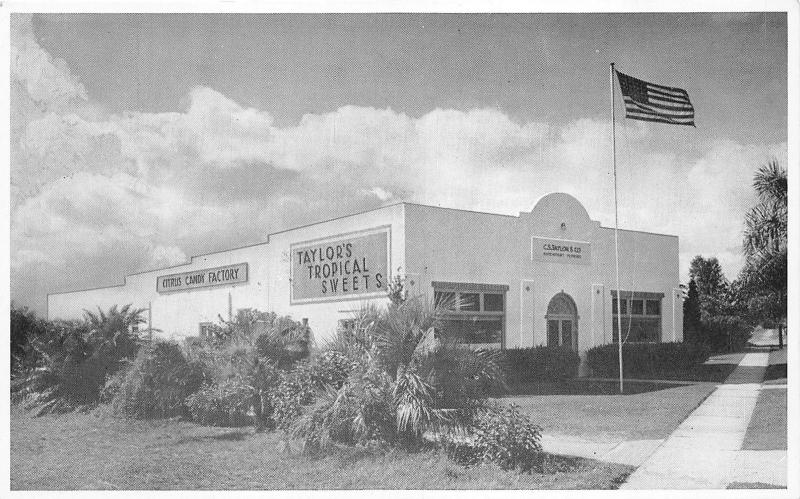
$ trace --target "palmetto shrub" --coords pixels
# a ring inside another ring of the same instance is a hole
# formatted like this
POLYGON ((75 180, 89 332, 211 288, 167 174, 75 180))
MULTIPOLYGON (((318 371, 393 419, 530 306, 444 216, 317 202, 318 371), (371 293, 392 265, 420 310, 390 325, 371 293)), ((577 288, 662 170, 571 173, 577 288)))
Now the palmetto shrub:
POLYGON ((327 347, 347 357, 354 367, 338 390, 331 388, 315 409, 302 416, 292 428, 292 434, 304 440, 306 450, 319 450, 334 442, 347 444, 376 442, 407 445, 421 445, 424 433, 458 431, 473 421, 479 400, 485 399, 490 392, 505 385, 497 351, 471 350, 454 338, 449 338, 444 330, 436 331, 446 310, 431 307, 421 299, 415 298, 382 310, 366 306, 354 317, 351 328, 341 331, 327 347))
POLYGON ((383 442, 395 442, 397 433, 395 411, 396 407, 392 380, 384 371, 378 368, 368 358, 351 372, 348 378, 338 390, 329 387, 314 407, 296 420, 291 428, 291 434, 296 437, 302 439, 304 452, 315 452, 324 450, 334 443, 349 444, 365 444, 376 441, 383 442))
POLYGON ((13 388, 16 396, 27 399, 30 406, 38 407, 38 414, 73 409, 97 403, 107 378, 111 377, 125 365, 126 360, 133 357, 139 347, 139 339, 132 326, 142 323, 141 310, 132 309, 129 304, 121 308, 114 306, 107 312, 98 309, 98 314, 87 311, 82 321, 46 321, 34 336, 28 339, 25 355, 31 365, 18 379, 13 388))
POLYGON ((204 386, 186 399, 186 404, 193 420, 202 424, 214 426, 227 426, 238 427, 252 424, 252 417, 248 414, 251 408, 253 393, 253 388, 242 380, 238 378, 231 378, 217 384, 204 386))
MULTIPOLYGON (((294 392, 282 398, 278 397, 279 386, 288 371, 301 359, 308 357, 313 338, 310 328, 304 323, 297 322, 288 317, 280 317, 273 313, 266 313, 251 309, 240 309, 233 321, 221 321, 221 325, 213 328, 211 338, 194 342, 190 347, 190 356, 204 366, 204 372, 213 385, 203 392, 203 400, 212 400, 216 396, 225 398, 232 387, 247 387, 250 397, 246 413, 252 414, 252 422, 258 429, 275 426, 276 401, 279 409, 278 417, 281 421, 297 411, 292 404, 294 392)), ((237 397, 246 392, 236 389, 237 397)), ((199 398, 195 406, 202 405, 199 398)))
POLYGON ((197 363, 187 361, 180 348, 176 343, 159 341, 141 348, 136 358, 126 370, 124 376, 116 391, 112 402, 114 411, 118 414, 134 418, 145 419, 164 418, 187 415, 187 410, 184 401, 190 395, 200 389, 204 381, 202 366, 197 363))

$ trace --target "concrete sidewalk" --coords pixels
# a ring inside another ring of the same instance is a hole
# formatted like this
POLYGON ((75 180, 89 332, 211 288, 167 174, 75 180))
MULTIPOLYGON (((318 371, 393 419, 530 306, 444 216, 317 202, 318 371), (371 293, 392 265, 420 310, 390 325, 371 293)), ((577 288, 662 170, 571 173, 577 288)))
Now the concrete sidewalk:
POLYGON ((747 353, 731 375, 683 422, 627 480, 621 489, 723 489, 736 479, 740 450, 757 400, 768 362, 769 353, 747 353))
POLYGON ((656 449, 665 439, 643 440, 589 440, 578 437, 565 435, 551 435, 547 434, 542 436, 541 443, 544 451, 553 454, 582 457, 608 462, 637 466, 641 465, 656 449))

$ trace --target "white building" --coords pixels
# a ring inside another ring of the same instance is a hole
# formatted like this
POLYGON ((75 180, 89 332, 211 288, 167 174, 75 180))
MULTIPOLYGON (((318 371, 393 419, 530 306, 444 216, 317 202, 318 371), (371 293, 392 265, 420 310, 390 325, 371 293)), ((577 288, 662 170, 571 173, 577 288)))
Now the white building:
MULTIPOLYGON (((583 206, 574 197, 557 192, 540 198, 531 212, 510 216, 402 203, 268 235, 265 243, 193 257, 183 265, 129 275, 117 286, 48 295, 48 318, 81 318, 83 310, 131 303, 137 308, 150 308, 151 327, 164 337, 198 336, 206 325, 246 307, 307 320, 318 340, 333 335, 340 320, 347 320, 363 303, 387 304, 386 284, 393 275, 404 275, 411 295, 424 295, 429 301, 458 296, 462 308, 452 314, 450 326, 457 327, 471 343, 487 343, 505 347, 566 344, 582 353, 593 346, 611 342, 616 326, 614 255, 614 230, 592 220, 583 206)), ((678 237, 620 229, 619 234, 622 297, 623 333, 631 341, 682 341, 682 307, 679 283, 678 237)))

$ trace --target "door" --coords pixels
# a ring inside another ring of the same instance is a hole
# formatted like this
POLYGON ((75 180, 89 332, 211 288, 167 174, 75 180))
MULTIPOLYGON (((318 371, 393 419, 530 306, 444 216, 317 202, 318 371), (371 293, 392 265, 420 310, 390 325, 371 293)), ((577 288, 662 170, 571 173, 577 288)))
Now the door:
POLYGON ((578 351, 577 320, 578 322, 577 309, 574 302, 569 295, 562 292, 554 296, 551 300, 548 306, 547 321, 547 342, 548 346, 566 346, 575 351, 578 351))

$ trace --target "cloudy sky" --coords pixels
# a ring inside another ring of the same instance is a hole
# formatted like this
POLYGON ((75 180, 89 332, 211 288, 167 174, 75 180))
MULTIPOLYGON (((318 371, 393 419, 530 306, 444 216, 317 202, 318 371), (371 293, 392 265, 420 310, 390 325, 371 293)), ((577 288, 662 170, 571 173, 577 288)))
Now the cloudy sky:
POLYGON ((682 276, 693 255, 717 256, 731 279, 742 265, 741 240, 743 214, 755 202, 750 183, 755 169, 773 157, 786 164, 786 18, 784 14, 482 15, 12 15, 11 25, 11 297, 44 313, 47 292, 117 284, 126 273, 179 263, 196 254, 262 241, 269 232, 405 200, 443 206, 512 214, 530 210, 539 196, 556 190, 571 193, 584 203, 593 218, 613 227, 613 187, 611 180, 608 64, 642 79, 687 89, 696 109, 697 128, 617 121, 621 227, 680 235, 682 276))

